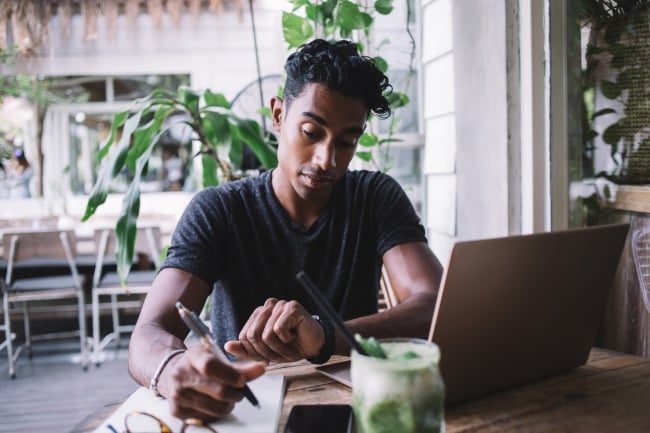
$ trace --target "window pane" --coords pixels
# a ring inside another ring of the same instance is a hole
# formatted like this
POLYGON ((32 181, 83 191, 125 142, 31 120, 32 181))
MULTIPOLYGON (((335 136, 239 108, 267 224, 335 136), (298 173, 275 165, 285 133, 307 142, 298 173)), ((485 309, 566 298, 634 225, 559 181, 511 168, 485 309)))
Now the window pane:
POLYGON ((419 214, 421 210, 422 204, 421 190, 422 168, 422 145, 403 146, 390 146, 389 155, 391 167, 388 173, 399 182, 406 192, 419 214))
POLYGON ((76 76, 69 76, 52 78, 47 80, 53 93, 66 101, 81 102, 96 102, 129 101, 146 96, 155 89, 161 88, 176 91, 180 85, 189 83, 189 75, 136 75, 132 76, 100 77, 76 76))
POLYGON ((570 226, 591 225, 598 223, 598 190, 601 196, 606 193, 604 186, 611 182, 618 184, 650 184, 650 11, 646 2, 617 2, 617 7, 609 7, 610 2, 594 0, 582 3, 582 7, 573 11, 568 37, 568 64, 572 63, 571 56, 581 56, 575 73, 569 72, 569 120, 570 177, 572 184, 570 226), (570 97, 573 90, 575 98, 570 97))
POLYGON ((405 106, 394 110, 392 115, 389 119, 378 120, 378 129, 379 133, 384 134, 388 132, 392 121, 396 122, 393 133, 419 133, 418 122, 418 103, 419 105, 417 90, 417 75, 415 71, 411 72, 407 70, 395 70, 388 73, 389 79, 395 92, 403 93, 407 95, 410 102, 405 106))
MULTIPOLYGON (((99 166, 96 160, 97 153, 109 134, 115 112, 111 110, 111 103, 92 104, 92 113, 83 111, 86 106, 80 104, 77 112, 72 104, 69 117, 70 151, 70 163, 69 171, 71 193, 78 195, 86 195, 90 193, 97 178, 99 166), (107 111, 101 111, 104 106, 107 111)), ((185 181, 191 177, 191 145, 189 132, 185 131, 186 126, 169 130, 161 139, 150 158, 146 175, 141 179, 141 192, 178 191, 186 189, 185 181)), ((72 86, 73 91, 79 98, 92 101, 99 98, 105 98, 107 88, 111 93, 116 101, 131 101, 145 96, 155 89, 166 89, 175 92, 179 85, 189 82, 187 75, 143 75, 139 76, 106 77, 99 80, 86 77, 69 77, 58 82, 60 85, 65 82, 72 86), (99 90, 104 88, 104 94, 99 90)), ((110 183, 112 192, 124 192, 130 183, 130 176, 125 171, 110 183)))

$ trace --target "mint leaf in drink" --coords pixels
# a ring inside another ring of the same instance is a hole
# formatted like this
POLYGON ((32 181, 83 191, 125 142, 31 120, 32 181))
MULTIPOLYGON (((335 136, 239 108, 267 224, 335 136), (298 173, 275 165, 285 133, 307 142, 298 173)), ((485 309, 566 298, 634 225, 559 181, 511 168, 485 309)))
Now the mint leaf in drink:
POLYGON ((394 359, 401 360, 408 360, 416 358, 420 358, 420 355, 413 351, 408 351, 406 352, 401 354, 397 357, 394 359))
POLYGON ((387 357, 379 342, 374 337, 364 338, 359 334, 355 334, 355 338, 369 356, 379 358, 386 359, 387 357))
POLYGON ((366 421, 370 432, 375 433, 415 433, 418 431, 417 426, 416 412, 411 403, 408 399, 387 399, 376 404, 368 409, 366 421))

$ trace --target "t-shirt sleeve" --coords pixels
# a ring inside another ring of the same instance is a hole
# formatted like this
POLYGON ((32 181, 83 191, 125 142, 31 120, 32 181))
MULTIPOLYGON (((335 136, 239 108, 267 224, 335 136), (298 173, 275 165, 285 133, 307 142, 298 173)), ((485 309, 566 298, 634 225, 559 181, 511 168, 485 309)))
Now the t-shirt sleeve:
POLYGON ((376 188, 375 207, 377 235, 377 252, 380 258, 390 249, 395 246, 403 243, 417 241, 427 242, 424 228, 410 200, 400 185, 390 176, 383 174, 379 177, 376 188))
POLYGON ((183 213, 172 236, 170 246, 162 268, 178 268, 196 275, 211 285, 218 280, 223 271, 225 260, 226 235, 228 222, 227 214, 221 195, 217 193, 215 189, 205 189, 200 192, 192 199, 183 213))

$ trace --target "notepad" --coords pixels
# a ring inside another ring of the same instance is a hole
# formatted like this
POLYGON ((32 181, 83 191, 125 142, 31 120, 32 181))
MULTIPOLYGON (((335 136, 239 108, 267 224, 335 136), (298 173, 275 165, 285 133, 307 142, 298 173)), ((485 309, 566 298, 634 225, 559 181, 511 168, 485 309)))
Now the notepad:
MULTIPOLYGON (((231 414, 210 425, 221 433, 276 433, 282 406, 285 384, 285 377, 279 374, 271 375, 266 374, 248 384, 260 403, 260 408, 255 407, 245 399, 238 403, 231 414)), ((171 415, 169 411, 169 403, 164 399, 158 398, 147 388, 141 387, 128 397, 126 401, 105 421, 96 429, 93 433, 110 433, 116 430, 120 432, 125 431, 124 420, 127 414, 134 411, 142 411, 154 415, 164 421, 174 431, 180 431, 183 421, 171 415)))

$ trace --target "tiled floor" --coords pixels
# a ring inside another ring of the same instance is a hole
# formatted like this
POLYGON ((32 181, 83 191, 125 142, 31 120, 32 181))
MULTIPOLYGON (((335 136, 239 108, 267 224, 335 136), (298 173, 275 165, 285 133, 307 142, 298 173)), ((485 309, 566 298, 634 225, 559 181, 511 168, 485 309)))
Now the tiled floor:
POLYGON ((98 368, 92 363, 84 373, 79 363, 78 342, 74 340, 61 340, 35 343, 33 356, 31 360, 23 353, 18 360, 16 366, 16 379, 9 379, 6 350, 0 351, 0 433, 34 433, 38 432, 59 433, 68 433, 83 421, 106 406, 123 400, 136 389, 137 385, 129 375, 127 369, 126 340, 121 350, 108 350, 102 364, 98 368))

